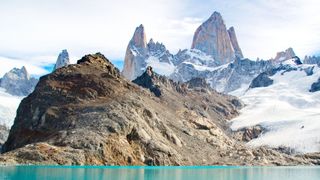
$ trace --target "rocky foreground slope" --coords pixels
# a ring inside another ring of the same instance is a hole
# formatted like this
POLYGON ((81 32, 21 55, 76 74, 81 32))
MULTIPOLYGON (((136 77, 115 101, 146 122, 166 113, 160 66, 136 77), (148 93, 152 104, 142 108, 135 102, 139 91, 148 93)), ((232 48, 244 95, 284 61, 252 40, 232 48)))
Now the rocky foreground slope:
POLYGON ((52 73, 41 78, 34 91, 20 103, 14 124, 10 131, 9 137, 3 148, 4 152, 0 157, 0 164, 31 164, 98 165, 215 165, 219 164, 230 165, 289 165, 318 163, 306 157, 294 157, 264 148, 250 149, 234 139, 227 129, 227 121, 238 115, 238 110, 242 105, 236 98, 218 93, 211 89, 198 83, 190 82, 191 89, 185 84, 176 83, 162 76, 157 76, 150 67, 142 76, 135 80, 140 86, 128 81, 121 77, 119 72, 102 54, 85 55, 77 64, 57 69, 52 73))

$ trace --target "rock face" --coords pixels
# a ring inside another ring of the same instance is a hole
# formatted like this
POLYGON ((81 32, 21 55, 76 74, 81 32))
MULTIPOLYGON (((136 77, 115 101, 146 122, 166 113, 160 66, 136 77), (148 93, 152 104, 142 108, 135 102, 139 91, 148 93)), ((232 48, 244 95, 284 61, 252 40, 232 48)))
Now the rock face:
POLYGON ((228 29, 228 33, 231 41, 232 46, 234 49, 236 57, 243 58, 242 50, 241 49, 238 43, 236 35, 234 28, 235 27, 231 27, 228 29))
POLYGON ((214 12, 209 19, 202 24, 196 31, 194 35, 192 44, 191 48, 200 50, 208 55, 211 55, 220 65, 225 64, 231 62, 235 59, 236 54, 234 49, 237 49, 237 54, 242 57, 243 56, 239 46, 235 35, 234 28, 230 28, 228 32, 225 24, 219 12, 214 12), (232 46, 235 45, 235 47, 232 46))
MULTIPOLYGON (((264 148, 250 149, 228 135, 227 120, 238 115, 238 100, 234 97, 221 94, 209 89, 202 91, 192 89, 177 90, 183 85, 174 83, 163 76, 154 75, 150 67, 143 76, 153 77, 152 82, 158 86, 161 92, 161 96, 157 97, 153 92, 126 80, 121 77, 119 71, 100 53, 85 56, 76 64, 58 69, 51 74, 41 77, 35 91, 23 100, 20 104, 14 124, 10 131, 9 137, 4 146, 5 153, 0 156, 0 164, 30 164, 101 165, 202 165, 225 164, 255 164, 263 165, 280 164, 284 165, 303 164, 312 164, 309 160, 283 154, 264 148)), ((139 78, 142 85, 144 78, 139 78)))
POLYGON ((141 68, 145 66, 145 61, 144 63, 146 52, 146 44, 147 44, 146 40, 146 36, 144 28, 142 24, 138 27, 137 27, 132 38, 129 43, 126 51, 124 65, 122 73, 124 77, 125 77, 130 80, 134 79, 138 76, 142 74, 143 70, 141 68))
POLYGON ((54 67, 54 71, 55 70, 59 68, 64 67, 70 64, 69 54, 67 50, 65 49, 60 53, 59 53, 56 63, 54 67))
POLYGON ((151 66, 148 66, 145 72, 140 76, 137 79, 133 80, 133 84, 134 83, 145 88, 149 89, 155 96, 160 97, 161 95, 161 91, 159 86, 155 84, 156 76, 153 71, 151 66))
POLYGON ((25 96, 31 93, 33 90, 38 81, 38 80, 32 77, 30 77, 29 73, 28 73, 26 68, 24 66, 20 69, 18 68, 14 68, 4 75, 0 83, 0 87, 4 88, 9 94, 17 96, 25 96))
POLYGON ((56 63, 54 67, 54 71, 55 70, 62 67, 66 66, 70 64, 69 55, 66 49, 64 50, 62 50, 62 51, 59 55, 57 59, 56 63))
POLYGON ((317 82, 315 82, 311 85, 311 89, 308 91, 313 92, 320 91, 320 77, 317 82))

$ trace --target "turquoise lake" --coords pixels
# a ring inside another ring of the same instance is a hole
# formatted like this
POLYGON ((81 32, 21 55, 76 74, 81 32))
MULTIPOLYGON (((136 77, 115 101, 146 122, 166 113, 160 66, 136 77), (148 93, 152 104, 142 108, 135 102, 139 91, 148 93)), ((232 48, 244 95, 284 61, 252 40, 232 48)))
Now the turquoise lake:
POLYGON ((286 180, 284 179, 293 180, 320 180, 320 167, 248 167, 212 166, 168 167, 125 167, 103 166, 0 166, 0 179, 15 179, 19 180, 28 179, 72 179, 76 180, 87 179, 110 179, 114 180, 119 179, 142 180, 186 180, 216 179, 221 180, 243 180, 247 179, 252 180, 286 180))

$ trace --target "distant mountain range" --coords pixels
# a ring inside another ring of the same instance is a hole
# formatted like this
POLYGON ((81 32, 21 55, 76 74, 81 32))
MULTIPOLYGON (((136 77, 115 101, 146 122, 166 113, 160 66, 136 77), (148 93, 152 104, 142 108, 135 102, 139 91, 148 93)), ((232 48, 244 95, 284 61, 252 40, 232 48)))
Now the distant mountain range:
MULTIPOLYGON (((167 76, 176 81, 186 82, 193 78, 198 77, 205 78, 212 87, 221 92, 228 93, 244 86, 249 86, 252 80, 261 73, 278 65, 283 61, 293 58, 297 58, 292 48, 277 53, 274 59, 266 60, 252 60, 245 58, 236 37, 235 28, 231 27, 227 29, 222 17, 219 12, 214 12, 206 21, 197 28, 194 35, 191 49, 180 50, 176 55, 171 54, 162 43, 156 42, 151 38, 148 44, 143 24, 137 27, 132 38, 129 43, 126 51, 125 60, 122 73, 126 78, 132 80, 143 73, 147 66, 152 66, 157 73, 167 76)), ((306 56, 303 62, 307 64, 320 64, 320 57, 310 57, 306 56)))

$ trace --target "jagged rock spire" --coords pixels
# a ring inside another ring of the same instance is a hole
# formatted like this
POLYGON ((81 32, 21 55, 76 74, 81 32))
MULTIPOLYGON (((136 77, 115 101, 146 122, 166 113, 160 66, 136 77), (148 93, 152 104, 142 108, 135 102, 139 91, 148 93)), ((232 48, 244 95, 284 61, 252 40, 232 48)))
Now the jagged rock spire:
POLYGON ((126 53, 125 55, 124 66, 122 71, 122 75, 126 78, 130 80, 132 80, 143 73, 142 69, 140 68, 144 66, 144 56, 146 52, 147 43, 146 40, 146 32, 145 34, 144 26, 142 24, 136 28, 134 34, 127 47, 126 53))
POLYGON ((229 38, 230 36, 231 43, 234 49, 235 53, 236 56, 240 58, 244 58, 243 57, 242 51, 238 43, 236 35, 234 28, 235 27, 230 27, 228 30, 229 38))
POLYGON ((204 22, 203 24, 198 27, 194 35, 192 44, 191 48, 200 50, 207 54, 212 56, 219 64, 225 64, 230 62, 234 60, 236 56, 242 57, 243 56, 240 48, 238 44, 234 30, 234 28, 230 28, 228 33, 226 26, 222 17, 219 12, 214 12, 209 19, 204 22))
POLYGON ((142 24, 136 28, 133 36, 130 42, 133 45, 140 48, 146 48, 147 40, 146 41, 146 36, 144 28, 144 27, 142 24))
POLYGON ((68 51, 65 49, 60 53, 59 54, 59 55, 57 59, 56 63, 54 67, 54 71, 55 70, 62 67, 69 65, 70 63, 68 51))

